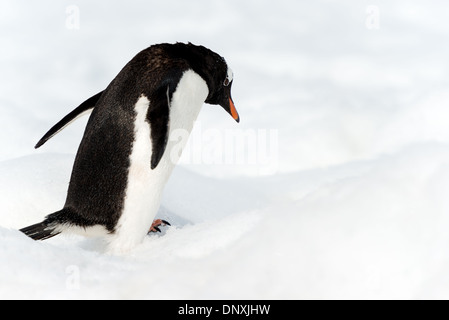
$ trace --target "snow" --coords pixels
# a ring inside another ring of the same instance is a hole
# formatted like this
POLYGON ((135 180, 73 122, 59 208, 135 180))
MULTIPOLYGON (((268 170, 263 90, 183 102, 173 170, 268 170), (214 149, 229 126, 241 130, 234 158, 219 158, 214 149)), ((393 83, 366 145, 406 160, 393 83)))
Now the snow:
POLYGON ((107 6, 83 0, 72 3, 45 0, 38 2, 3 0, 0 4, 0 88, 0 202, 0 298, 123 299, 449 299, 449 129, 449 61, 449 24, 445 15, 449 6, 446 1, 338 1, 219 1, 146 1, 110 2, 107 6), (16 230, 40 220, 63 206, 75 154, 88 117, 80 119, 37 150, 32 147, 48 129, 81 102, 104 88, 130 58, 152 43, 179 41, 201 43, 224 56, 234 72, 233 99, 242 121, 238 124, 219 107, 204 105, 183 156, 166 187, 158 215, 173 225, 147 237, 144 242, 126 255, 107 255, 102 240, 62 235, 37 243, 16 230))

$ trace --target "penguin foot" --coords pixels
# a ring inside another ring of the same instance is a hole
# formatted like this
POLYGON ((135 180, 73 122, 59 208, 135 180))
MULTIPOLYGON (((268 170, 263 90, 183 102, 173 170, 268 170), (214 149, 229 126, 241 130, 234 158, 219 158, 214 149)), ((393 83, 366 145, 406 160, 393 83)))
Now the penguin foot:
POLYGON ((153 232, 161 232, 161 231, 158 227, 160 226, 171 225, 170 223, 164 220, 160 219, 157 219, 153 221, 152 225, 149 230, 148 233, 153 232))

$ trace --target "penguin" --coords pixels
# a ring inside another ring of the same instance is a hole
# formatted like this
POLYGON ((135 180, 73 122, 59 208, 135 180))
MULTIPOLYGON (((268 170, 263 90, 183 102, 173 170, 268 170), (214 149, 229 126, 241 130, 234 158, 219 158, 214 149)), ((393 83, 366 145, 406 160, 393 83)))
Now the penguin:
POLYGON ((162 193, 204 103, 221 106, 238 123, 240 118, 231 96, 233 73, 223 57, 203 46, 180 42, 173 44, 164 43, 150 46, 131 59, 105 89, 88 99, 51 128, 37 144, 36 149, 85 112, 91 113, 75 158, 65 203, 62 209, 46 216, 42 222, 20 229, 25 234, 35 240, 44 240, 62 233, 75 233, 87 236, 102 236, 107 240, 109 252, 127 252, 143 241, 148 232, 157 230, 158 226, 167 222, 160 220, 153 221, 159 207, 162 193), (180 130, 184 133, 171 139, 180 130))

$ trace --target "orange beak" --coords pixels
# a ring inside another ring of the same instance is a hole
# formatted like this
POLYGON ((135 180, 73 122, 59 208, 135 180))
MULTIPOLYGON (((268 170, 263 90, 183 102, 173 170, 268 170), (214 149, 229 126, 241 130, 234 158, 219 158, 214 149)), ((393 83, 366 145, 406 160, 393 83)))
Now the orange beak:
POLYGON ((238 123, 240 119, 239 120, 239 115, 231 98, 229 98, 229 103, 231 115, 234 119, 234 121, 235 119, 238 123))

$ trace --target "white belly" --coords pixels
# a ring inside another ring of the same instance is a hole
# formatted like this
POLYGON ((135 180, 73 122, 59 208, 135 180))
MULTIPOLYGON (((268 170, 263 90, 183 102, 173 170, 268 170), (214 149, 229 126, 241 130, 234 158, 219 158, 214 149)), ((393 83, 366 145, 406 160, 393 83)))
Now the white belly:
POLYGON ((208 94, 208 88, 206 82, 193 71, 189 70, 184 73, 172 97, 169 116, 169 135, 175 134, 179 138, 179 131, 183 130, 182 140, 169 138, 165 151, 157 167, 153 171, 151 167, 152 145, 150 137, 151 133, 150 125, 146 120, 147 111, 151 103, 144 95, 140 97, 135 106, 136 117, 134 123, 134 140, 130 157, 130 165, 123 211, 116 227, 114 234, 110 236, 110 251, 116 253, 125 252, 133 248, 144 239, 157 213, 159 207, 163 189, 178 159, 177 155, 181 152, 193 127, 194 122, 208 94))

